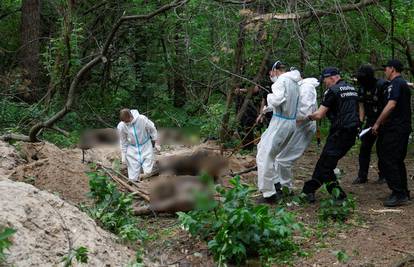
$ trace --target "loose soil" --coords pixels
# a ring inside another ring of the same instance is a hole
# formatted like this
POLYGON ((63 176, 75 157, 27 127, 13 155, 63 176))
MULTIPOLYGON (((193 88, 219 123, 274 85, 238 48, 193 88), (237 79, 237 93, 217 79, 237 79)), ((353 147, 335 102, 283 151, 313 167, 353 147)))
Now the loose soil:
MULTIPOLYGON (((318 229, 318 205, 294 206, 287 208, 296 213, 299 220, 304 223, 306 227, 318 233, 320 237, 315 235, 301 242, 305 251, 309 253, 308 257, 295 259, 292 265, 318 267, 327 266, 357 266, 364 267, 379 266, 414 266, 414 260, 409 260, 414 254, 414 203, 410 202, 407 206, 397 207, 398 212, 385 212, 382 203, 390 193, 386 184, 380 185, 374 183, 377 178, 376 157, 373 156, 368 183, 363 185, 351 185, 357 174, 358 162, 358 152, 355 147, 339 164, 338 168, 342 171, 341 183, 346 192, 353 194, 357 201, 357 209, 355 215, 343 225, 334 225, 318 229), (346 263, 339 263, 334 253, 338 251, 343 251, 350 257, 346 263), (406 262, 405 265, 398 265, 402 262, 406 262)), ((180 262, 184 266, 214 266, 205 243, 189 237, 187 233, 181 229, 175 218, 171 217, 146 218, 147 227, 154 237, 150 244, 151 249, 147 253, 148 257, 163 264, 180 262)), ((314 144, 294 166, 295 183, 295 193, 299 193, 305 181, 310 178, 321 150, 314 144)), ((236 155, 231 159, 230 168, 235 172, 251 167, 254 157, 236 155)), ((407 157, 406 163, 409 175, 409 187, 413 192, 414 158, 412 151, 407 157)), ((256 186, 257 172, 251 172, 242 176, 242 182, 256 186)), ((261 266, 254 262, 247 266, 261 266)), ((319 192, 317 196, 319 199, 324 196, 319 192)), ((227 184, 225 179, 223 184, 227 184)))
MULTIPOLYGON (((294 259, 293 266, 394 266, 414 252, 414 202, 396 209, 400 212, 385 212, 381 202, 390 194, 387 186, 375 184, 376 176, 376 159, 374 155, 368 183, 363 185, 352 185, 352 181, 356 176, 358 165, 358 152, 355 147, 337 166, 342 172, 341 183, 346 192, 353 194, 357 201, 357 210, 354 216, 343 225, 332 225, 326 228, 318 228, 318 205, 293 206, 287 207, 296 213, 298 218, 307 228, 319 233, 301 242, 305 251, 309 253, 308 257, 294 259), (348 263, 339 263, 333 253, 342 250, 350 257, 348 263)), ((41 189, 56 193, 63 199, 76 204, 87 201, 86 194, 89 190, 87 177, 84 172, 90 169, 86 164, 81 163, 81 151, 77 149, 61 149, 49 144, 21 144, 21 154, 25 156, 27 162, 15 168, 11 178, 32 184, 41 189)), ((175 216, 168 215, 142 217, 140 227, 147 229, 152 237, 145 247, 146 257, 153 263, 149 266, 214 266, 212 258, 208 251, 205 243, 189 236, 179 225, 175 216)), ((304 181, 310 178, 321 149, 313 145, 294 166, 296 194, 300 192, 304 181)), ((120 156, 116 147, 95 149, 87 152, 87 160, 104 162, 109 167, 120 156)), ((254 155, 235 155, 230 158, 229 170, 236 172, 252 167, 255 163, 254 155)), ((414 156, 412 150, 407 157, 406 163, 409 175, 409 187, 413 190, 414 156)), ((167 152, 163 152, 159 158, 180 153, 191 153, 195 148, 173 147, 167 152)), ((257 177, 256 171, 242 175, 242 182, 255 186, 257 177)), ((227 187, 229 177, 223 177, 222 182, 227 187)), ((213 149, 218 148, 210 143, 203 146, 213 149)), ((414 266, 411 262, 400 266, 414 266)), ((320 200, 322 196, 319 192, 317 196, 320 200)))

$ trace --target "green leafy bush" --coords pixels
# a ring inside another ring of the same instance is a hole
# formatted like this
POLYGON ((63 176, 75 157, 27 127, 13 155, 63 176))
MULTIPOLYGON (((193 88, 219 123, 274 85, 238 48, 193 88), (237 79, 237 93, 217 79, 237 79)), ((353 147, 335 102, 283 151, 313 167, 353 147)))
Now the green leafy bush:
POLYGON ((67 255, 63 257, 62 262, 64 263, 64 267, 68 267, 72 266, 72 262, 75 258, 78 263, 88 263, 88 249, 85 247, 81 246, 75 249, 71 249, 71 251, 67 255))
POLYGON ((222 201, 210 200, 206 194, 198 198, 196 208, 188 213, 178 212, 179 219, 184 228, 192 234, 208 241, 208 246, 219 266, 223 266, 227 262, 232 262, 238 264, 242 264, 249 257, 255 257, 259 256, 263 264, 273 261, 284 262, 290 260, 293 254, 298 250, 298 246, 293 242, 293 235, 294 231, 302 229, 301 225, 297 223, 292 213, 287 212, 282 209, 275 211, 264 205, 253 205, 251 198, 251 194, 254 190, 240 183, 240 178, 238 177, 229 180, 234 188, 227 190, 221 187, 215 188, 221 196, 222 201))
POLYGON ((2 231, 0 228, 0 263, 3 263, 6 259, 6 255, 5 250, 9 249, 12 244, 11 240, 10 242, 10 238, 15 232, 16 234, 16 230, 12 228, 4 228, 2 231))
POLYGON ((143 240, 147 239, 147 233, 143 230, 137 228, 137 219, 133 216, 132 201, 132 195, 123 193, 119 191, 114 183, 110 182, 108 177, 104 174, 100 172, 90 172, 88 174, 89 178, 90 192, 89 196, 95 200, 95 206, 87 210, 91 217, 100 222, 104 228, 120 236, 124 240, 132 241, 143 240))
POLYGON ((337 251, 333 251, 333 253, 336 257, 339 262, 342 263, 346 263, 349 259, 350 258, 345 251, 341 250, 337 251))
MULTIPOLYGON (((356 207, 356 201, 352 195, 348 196, 345 200, 337 200, 340 194, 340 190, 338 188, 334 188, 331 195, 328 197, 320 201, 319 219, 323 222, 326 222, 330 220, 336 221, 343 222, 347 219, 353 214, 356 207)), ((326 185, 322 190, 327 193, 326 185)))

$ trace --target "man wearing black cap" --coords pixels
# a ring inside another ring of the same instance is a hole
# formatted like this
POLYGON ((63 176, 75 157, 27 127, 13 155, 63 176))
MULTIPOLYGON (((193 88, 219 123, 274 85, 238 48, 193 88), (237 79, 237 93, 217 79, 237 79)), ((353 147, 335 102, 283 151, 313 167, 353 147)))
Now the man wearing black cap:
MULTIPOLYGON (((364 129, 371 127, 374 125, 382 110, 384 101, 383 102, 384 93, 389 84, 385 79, 376 79, 373 67, 367 64, 365 65, 361 65, 358 70, 356 76, 358 82, 360 102, 359 106, 360 110, 360 121, 365 122, 364 129)), ((353 184, 362 184, 367 182, 367 180, 372 148, 376 141, 377 137, 370 131, 361 137, 361 143, 359 157, 359 166, 358 177, 353 182, 353 184)), ((384 177, 382 177, 380 171, 379 173, 378 183, 385 183, 384 177)))
POLYGON ((311 120, 319 120, 327 116, 331 123, 329 134, 322 152, 318 161, 311 179, 304 184, 303 191, 307 196, 307 200, 311 203, 315 202, 315 191, 326 182, 328 191, 331 194, 336 187, 339 191, 338 201, 346 198, 346 195, 337 182, 337 178, 334 172, 338 162, 349 150, 354 145, 360 122, 358 111, 358 94, 356 89, 341 79, 338 68, 328 67, 323 70, 321 78, 328 89, 325 91, 323 100, 319 109, 308 117, 311 120))
POLYGON ((404 161, 406 156, 409 137, 411 130, 411 93, 407 83, 401 76, 403 66, 401 62, 397 60, 391 60, 384 66, 386 78, 391 82, 386 91, 385 100, 386 104, 384 109, 372 128, 372 132, 378 135, 377 148, 379 159, 380 172, 386 179, 388 185, 392 192, 388 199, 384 202, 384 206, 391 207, 402 205, 410 199, 407 183, 407 173, 404 161))

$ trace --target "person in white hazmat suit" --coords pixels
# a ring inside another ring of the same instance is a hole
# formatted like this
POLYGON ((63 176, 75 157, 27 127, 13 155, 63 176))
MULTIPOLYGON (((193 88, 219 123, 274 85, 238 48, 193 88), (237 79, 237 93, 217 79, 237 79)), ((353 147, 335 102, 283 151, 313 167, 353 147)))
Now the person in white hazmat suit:
POLYGON ((144 174, 151 173, 154 165, 154 152, 152 142, 155 141, 155 146, 158 151, 159 149, 157 131, 154 123, 145 116, 140 114, 137 110, 122 109, 120 113, 120 122, 117 127, 119 135, 122 157, 122 163, 127 165, 128 173, 128 177, 130 181, 138 181, 142 169, 144 174))
POLYGON ((258 200, 258 203, 272 203, 276 201, 280 198, 280 194, 276 191, 276 187, 278 175, 276 163, 276 157, 284 148, 288 144, 294 133, 296 128, 296 121, 297 109, 299 102, 299 87, 298 83, 301 79, 299 71, 296 70, 285 72, 286 66, 278 60, 272 66, 269 72, 270 77, 273 83, 272 87, 272 93, 267 95, 267 102, 268 106, 264 106, 263 113, 273 112, 272 118, 268 127, 262 135, 261 140, 258 145, 256 159, 258 171, 258 185, 259 189, 263 195, 262 199, 258 200))
POLYGON ((308 78, 298 81, 300 94, 296 122, 296 129, 294 132, 292 137, 280 153, 276 157, 276 166, 278 173, 276 188, 281 193, 283 187, 287 187, 292 194, 293 185, 292 180, 292 166, 295 161, 302 156, 312 140, 312 139, 316 132, 316 122, 308 120, 308 116, 317 110, 317 96, 316 87, 319 86, 319 81, 315 78, 308 78))

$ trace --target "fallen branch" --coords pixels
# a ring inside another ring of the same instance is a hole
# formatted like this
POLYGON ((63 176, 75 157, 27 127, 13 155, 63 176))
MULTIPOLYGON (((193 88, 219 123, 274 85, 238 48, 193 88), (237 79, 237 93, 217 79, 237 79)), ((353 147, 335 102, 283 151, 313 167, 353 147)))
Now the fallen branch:
POLYGON ((53 127, 48 127, 48 128, 56 131, 60 133, 66 137, 69 137, 70 135, 70 133, 56 126, 51 126, 53 127))
MULTIPOLYGON (((394 251, 402 253, 407 254, 414 256, 414 252, 404 250, 396 248, 393 248, 394 251)), ((414 258, 409 259, 412 261, 414 261, 414 258)))
POLYGON ((7 134, 0 136, 0 140, 7 142, 13 140, 28 142, 30 141, 29 137, 25 135, 17 134, 7 134))
POLYGON ((371 209, 372 212, 377 213, 383 214, 388 213, 402 213, 403 211, 404 210, 396 209, 385 209, 377 210, 371 209))
POLYGON ((231 172, 231 175, 234 176, 235 176, 247 173, 254 171, 258 170, 257 169, 257 166, 256 166, 249 168, 242 171, 236 172, 235 173, 231 172))
POLYGON ((330 8, 323 10, 316 11, 314 10, 305 12, 287 13, 270 13, 256 16, 249 20, 248 23, 251 23, 259 21, 280 20, 300 20, 307 19, 313 17, 317 17, 319 18, 328 15, 336 14, 338 11, 342 12, 346 12, 358 10, 370 5, 375 4, 380 2, 380 0, 362 0, 357 3, 346 4, 338 6, 339 5, 335 5, 330 8))
POLYGON ((129 183, 123 180, 123 179, 116 176, 111 173, 112 169, 106 167, 100 164, 97 166, 100 168, 107 174, 116 182, 134 194, 139 196, 148 202, 150 202, 150 200, 149 196, 142 191, 138 188, 137 188, 139 185, 135 183, 133 183, 136 187, 134 187, 128 184, 129 183))

